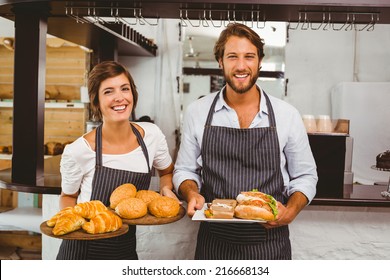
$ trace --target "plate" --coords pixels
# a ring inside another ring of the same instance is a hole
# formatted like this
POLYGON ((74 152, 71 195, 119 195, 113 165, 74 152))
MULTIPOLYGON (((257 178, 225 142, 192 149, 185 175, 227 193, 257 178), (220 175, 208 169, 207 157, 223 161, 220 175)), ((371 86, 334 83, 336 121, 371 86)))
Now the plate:
POLYGON ((126 219, 122 218, 123 223, 131 225, 159 225, 172 223, 177 221, 181 219, 185 216, 186 212, 186 209, 181 205, 180 204, 180 209, 178 215, 174 217, 164 218, 162 218, 156 217, 150 214, 149 213, 144 216, 140 218, 132 219, 126 219))
POLYGON ((85 231, 82 229, 75 231, 62 235, 54 235, 52 232, 52 227, 47 226, 46 221, 40 225, 40 229, 42 233, 46 235, 51 237, 60 239, 77 240, 93 240, 110 238, 119 236, 124 234, 128 232, 129 228, 128 224, 123 224, 121 228, 115 231, 111 232, 96 234, 90 234, 85 231))
POLYGON ((206 202, 201 210, 197 210, 193 216, 192 219, 194 221, 216 222, 233 223, 264 223, 268 222, 264 220, 257 220, 241 219, 237 218, 229 219, 222 219, 210 218, 206 218, 204 211, 208 208, 206 202))

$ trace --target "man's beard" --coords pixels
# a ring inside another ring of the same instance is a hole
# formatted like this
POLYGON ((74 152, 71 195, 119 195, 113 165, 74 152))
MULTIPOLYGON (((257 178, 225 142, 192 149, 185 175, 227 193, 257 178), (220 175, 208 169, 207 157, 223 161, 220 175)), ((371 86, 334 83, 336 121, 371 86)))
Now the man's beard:
POLYGON ((247 85, 243 84, 241 84, 238 86, 237 87, 233 81, 232 81, 231 77, 224 72, 224 77, 226 81, 227 84, 236 92, 240 94, 246 93, 248 91, 255 85, 257 80, 259 76, 259 73, 257 73, 251 77, 251 78, 248 84, 247 85))

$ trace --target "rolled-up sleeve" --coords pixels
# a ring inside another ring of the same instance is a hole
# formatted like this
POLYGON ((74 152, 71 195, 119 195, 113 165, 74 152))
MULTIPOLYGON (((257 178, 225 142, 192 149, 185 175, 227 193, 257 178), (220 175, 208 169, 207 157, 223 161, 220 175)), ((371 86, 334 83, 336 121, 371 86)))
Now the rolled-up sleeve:
POLYGON ((181 140, 180 147, 174 169, 173 180, 174 186, 177 192, 179 188, 181 183, 186 180, 192 180, 196 182, 200 190, 201 187, 201 169, 200 160, 201 162, 200 153, 200 143, 197 139, 196 132, 196 125, 194 121, 194 117, 192 113, 193 109, 193 106, 189 106, 186 112, 183 127, 183 132, 181 140))
POLYGON ((287 143, 283 151, 286 158, 286 165, 288 169, 289 181, 286 191, 286 195, 289 197, 295 192, 299 191, 305 195, 310 203, 316 193, 316 186, 318 179, 315 161, 310 147, 307 134, 299 114, 295 113, 292 117, 292 126, 291 124, 287 143))
POLYGON ((79 191, 81 184, 83 174, 82 170, 80 166, 71 154, 70 154, 65 147, 64 153, 62 155, 60 164, 61 180, 61 185, 62 191, 66 194, 73 194, 79 191))

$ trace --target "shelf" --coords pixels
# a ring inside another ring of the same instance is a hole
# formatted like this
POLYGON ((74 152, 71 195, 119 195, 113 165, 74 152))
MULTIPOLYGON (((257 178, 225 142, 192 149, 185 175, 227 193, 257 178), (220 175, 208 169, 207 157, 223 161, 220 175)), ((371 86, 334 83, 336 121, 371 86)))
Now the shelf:
MULTIPOLYGON (((45 108, 78 108, 83 109, 86 107, 85 103, 77 102, 45 102, 45 108)), ((0 108, 12 108, 13 106, 13 102, 11 101, 0 101, 0 108)))

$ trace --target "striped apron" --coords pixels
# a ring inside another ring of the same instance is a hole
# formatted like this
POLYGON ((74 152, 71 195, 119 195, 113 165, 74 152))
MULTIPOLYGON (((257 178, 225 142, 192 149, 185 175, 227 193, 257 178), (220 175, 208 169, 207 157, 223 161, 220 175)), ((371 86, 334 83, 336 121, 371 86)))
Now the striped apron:
MULTIPOLYGON (((285 204, 286 200, 282 193, 284 184, 280 166, 280 153, 274 113, 268 96, 264 94, 268 110, 270 127, 240 129, 216 126, 211 126, 215 105, 219 97, 220 91, 215 98, 212 104, 206 121, 202 143, 202 154, 203 167, 202 172, 203 186, 201 191, 207 203, 216 198, 234 198, 242 191, 248 191, 255 189, 274 196, 276 200, 285 204)), ((259 223, 222 223, 202 222, 198 234, 195 259, 246 259, 250 260, 261 259, 291 259, 291 247, 288 226, 284 226, 273 229, 267 230, 259 223)))
MULTIPOLYGON (((63 240, 58 254, 56 259, 83 259, 94 260, 101 259, 105 260, 138 259, 136 251, 136 227, 130 225, 128 233, 118 237, 88 241, 82 240, 63 240)), ((92 184, 92 189, 91 200, 101 200, 107 207, 109 204, 109 198, 114 189, 124 183, 133 183, 137 188, 137 190, 147 190, 150 184, 151 174, 147 149, 141 135, 137 129, 132 125, 132 129, 135 134, 144 154, 148 168, 149 173, 141 173, 104 167, 102 163, 102 129, 100 124, 96 131, 96 163, 95 172, 92 184)))

